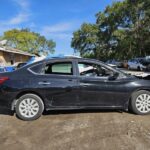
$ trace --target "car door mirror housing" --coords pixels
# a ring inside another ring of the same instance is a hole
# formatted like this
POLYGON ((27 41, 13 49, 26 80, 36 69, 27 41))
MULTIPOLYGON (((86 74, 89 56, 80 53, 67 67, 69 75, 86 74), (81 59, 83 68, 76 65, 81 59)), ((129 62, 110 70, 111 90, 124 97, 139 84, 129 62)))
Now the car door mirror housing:
POLYGON ((114 72, 113 74, 108 77, 108 80, 116 80, 119 75, 119 73, 118 72, 114 72))

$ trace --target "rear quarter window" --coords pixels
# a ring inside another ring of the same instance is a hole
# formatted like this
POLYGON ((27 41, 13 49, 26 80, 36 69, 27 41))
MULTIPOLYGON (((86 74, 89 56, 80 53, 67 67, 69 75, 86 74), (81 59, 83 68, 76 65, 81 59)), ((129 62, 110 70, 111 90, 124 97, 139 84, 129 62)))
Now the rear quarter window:
POLYGON ((33 66, 28 69, 34 73, 40 74, 42 69, 43 64, 40 64, 33 66))

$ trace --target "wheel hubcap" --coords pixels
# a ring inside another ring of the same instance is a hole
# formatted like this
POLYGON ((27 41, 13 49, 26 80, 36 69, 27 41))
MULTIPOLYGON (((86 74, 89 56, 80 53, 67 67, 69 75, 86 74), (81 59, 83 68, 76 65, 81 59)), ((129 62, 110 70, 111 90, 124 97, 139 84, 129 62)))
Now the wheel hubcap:
POLYGON ((150 112, 150 95, 148 94, 142 94, 138 96, 136 100, 136 107, 138 110, 139 111, 142 113, 146 113, 150 112))
POLYGON ((21 115, 28 118, 34 117, 38 112, 39 110, 39 105, 36 100, 32 99, 33 98, 30 98, 26 99, 22 100, 22 101, 19 106, 19 110, 21 115))

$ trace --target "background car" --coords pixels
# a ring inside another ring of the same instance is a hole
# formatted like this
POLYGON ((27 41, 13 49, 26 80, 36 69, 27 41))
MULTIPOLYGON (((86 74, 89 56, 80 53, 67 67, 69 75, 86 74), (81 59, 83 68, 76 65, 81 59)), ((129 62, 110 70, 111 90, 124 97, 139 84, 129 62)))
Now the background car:
POLYGON ((144 67, 145 65, 146 67, 146 71, 150 72, 150 56, 146 56, 143 60, 144 67))
POLYGON ((15 69, 15 67, 13 66, 5 66, 6 73, 7 72, 13 72, 15 69))
POLYGON ((141 71, 146 69, 146 67, 143 62, 143 58, 135 58, 128 61, 128 68, 129 70, 133 69, 136 70, 141 71))
POLYGON ((6 71, 5 67, 0 67, 0 73, 5 72, 6 72, 6 71))
POLYGON ((116 59, 114 59, 106 61, 106 65, 107 63, 109 66, 116 67, 114 66, 121 68, 123 67, 123 62, 115 60, 116 59))
POLYGON ((18 66, 17 64, 16 69, 18 69, 26 65, 28 63, 18 63, 18 66))

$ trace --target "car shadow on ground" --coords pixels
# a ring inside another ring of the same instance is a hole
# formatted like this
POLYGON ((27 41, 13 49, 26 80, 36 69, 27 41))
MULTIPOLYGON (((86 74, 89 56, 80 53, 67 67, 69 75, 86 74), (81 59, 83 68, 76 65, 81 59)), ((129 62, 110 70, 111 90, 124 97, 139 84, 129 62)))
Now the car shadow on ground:
POLYGON ((121 113, 126 112, 122 110, 109 110, 111 109, 107 110, 94 109, 86 110, 82 110, 78 109, 80 110, 54 110, 44 111, 43 115, 47 116, 48 115, 52 115, 67 114, 74 114, 89 113, 112 113, 116 112, 121 113))
MULTIPOLYGON (((112 113, 116 112, 121 113, 126 112, 122 110, 109 110, 111 109, 107 110, 93 109, 87 110, 83 110, 77 109, 79 110, 54 110, 44 111, 43 114, 45 116, 52 115, 67 114, 74 114, 89 113, 112 113)), ((0 115, 5 115, 12 116, 14 115, 14 111, 8 110, 9 109, 4 109, 0 108, 0 115)))

